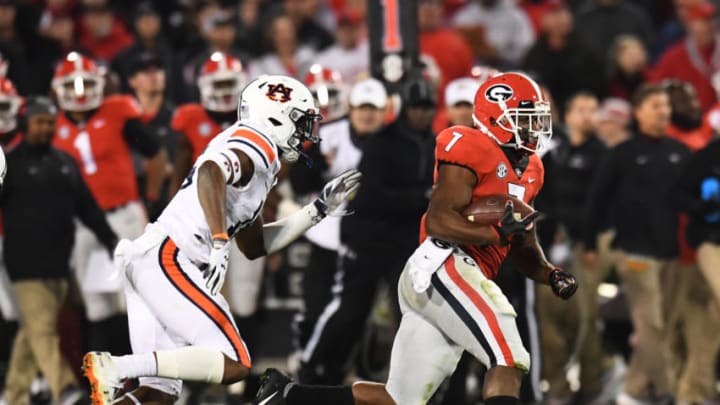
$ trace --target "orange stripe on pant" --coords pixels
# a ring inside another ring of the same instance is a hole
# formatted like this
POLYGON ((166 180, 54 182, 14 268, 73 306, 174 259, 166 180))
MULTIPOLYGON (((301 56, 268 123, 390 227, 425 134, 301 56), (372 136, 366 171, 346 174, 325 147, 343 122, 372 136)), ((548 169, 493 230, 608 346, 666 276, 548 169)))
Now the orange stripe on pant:
POLYGON ((169 237, 163 243, 160 250, 160 261, 163 271, 176 288, 215 323, 229 341, 241 363, 246 367, 251 368, 251 360, 247 349, 238 332, 225 312, 210 298, 199 288, 198 288, 180 268, 176 258, 178 249, 175 243, 169 237))
POLYGON ((495 339, 499 345, 506 363, 509 366, 513 366, 515 363, 512 353, 499 325, 497 318, 494 312, 479 294, 467 282, 459 273, 455 265, 455 260, 452 256, 446 263, 445 267, 448 275, 453 282, 463 291, 481 313, 486 320, 490 328, 495 339))

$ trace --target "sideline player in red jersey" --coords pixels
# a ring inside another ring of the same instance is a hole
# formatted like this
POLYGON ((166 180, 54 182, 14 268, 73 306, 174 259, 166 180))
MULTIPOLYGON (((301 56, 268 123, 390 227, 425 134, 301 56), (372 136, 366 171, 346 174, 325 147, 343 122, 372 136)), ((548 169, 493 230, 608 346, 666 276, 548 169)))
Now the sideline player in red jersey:
POLYGON ((516 261, 516 267, 532 279, 551 286, 556 295, 564 299, 571 298, 577 287, 575 278, 547 261, 536 239, 534 224, 537 214, 515 219, 512 204, 507 205, 501 221, 495 225, 483 225, 470 222, 461 214, 466 207, 480 197, 495 194, 511 195, 526 202, 532 202, 542 187, 544 170, 540 158, 534 153, 542 147, 543 138, 551 135, 550 105, 538 85, 522 73, 506 73, 492 77, 479 88, 475 97, 473 118, 476 128, 456 126, 445 129, 437 136, 435 185, 427 212, 421 223, 421 245, 408 261, 399 282, 399 296, 403 317, 393 345, 389 378, 386 385, 362 382, 350 387, 325 387, 294 384, 278 370, 268 369, 255 403, 264 405, 281 404, 421 404, 427 402, 444 379, 452 374, 463 351, 468 351, 488 368, 483 389, 484 403, 490 405, 517 405, 522 376, 530 368, 530 357, 520 338, 515 320, 516 312, 493 280, 505 258, 516 261))
POLYGON ((346 88, 342 80, 340 73, 336 71, 318 64, 314 64, 310 68, 304 79, 304 83, 310 90, 318 103, 323 120, 323 126, 345 117, 349 112, 347 99, 346 88))
MULTIPOLYGON (((60 108, 57 119, 54 145, 75 158, 95 199, 106 214, 109 223, 120 238, 135 238, 141 234, 147 220, 141 198, 151 201, 158 198, 165 174, 166 154, 145 130, 140 120, 141 112, 133 97, 124 95, 115 95, 104 98, 104 80, 101 71, 92 60, 76 52, 70 52, 57 68, 51 85, 60 108), (144 197, 139 195, 130 149, 136 150, 147 158, 147 186, 144 197)), ((102 275, 98 283, 95 274, 103 274, 98 267, 97 252, 105 252, 105 248, 87 228, 80 226, 76 232, 73 262, 78 283, 81 287, 87 316, 91 324, 91 339, 96 347, 108 347, 113 325, 103 323, 124 310, 124 303, 119 291, 121 286, 119 282, 112 286, 102 275), (87 271, 91 265, 95 267, 92 272, 87 271)), ((113 266, 109 261, 101 266, 112 273, 113 266)))
POLYGON ((200 94, 200 103, 189 103, 179 107, 172 118, 171 128, 182 135, 179 139, 177 147, 173 180, 171 184, 171 195, 177 191, 188 173, 193 163, 200 155, 215 135, 236 122, 237 118, 236 110, 238 105, 240 93, 248 81, 240 61, 232 56, 219 52, 214 52, 202 67, 198 80, 198 86, 200 94))

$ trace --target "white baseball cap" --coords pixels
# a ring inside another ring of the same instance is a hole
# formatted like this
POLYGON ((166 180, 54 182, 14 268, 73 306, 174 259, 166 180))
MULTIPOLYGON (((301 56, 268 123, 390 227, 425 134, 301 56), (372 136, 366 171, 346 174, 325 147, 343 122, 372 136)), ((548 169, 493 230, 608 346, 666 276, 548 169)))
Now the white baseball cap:
POLYGON ((387 104, 388 95, 384 85, 379 80, 372 78, 368 78, 358 82, 352 87, 349 102, 351 107, 357 107, 368 104, 380 109, 384 109, 387 104))
POLYGON ((453 106, 461 102, 473 104, 474 102, 475 95, 480 85, 479 81, 477 79, 470 77, 462 77, 464 78, 459 78, 452 81, 445 87, 445 102, 447 106, 453 106))

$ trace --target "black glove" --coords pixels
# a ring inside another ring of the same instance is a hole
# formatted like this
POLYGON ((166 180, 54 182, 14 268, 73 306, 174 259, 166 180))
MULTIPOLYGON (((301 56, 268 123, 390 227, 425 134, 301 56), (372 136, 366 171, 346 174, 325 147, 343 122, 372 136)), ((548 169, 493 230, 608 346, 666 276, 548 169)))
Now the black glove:
POLYGON ((508 201, 505 207, 504 213, 499 223, 494 226, 500 237, 500 244, 504 246, 510 243, 515 236, 521 236, 532 229, 533 223, 540 215, 542 213, 535 211, 526 217, 519 220, 516 219, 514 213, 514 206, 512 201, 508 201))
POLYGON ((569 299, 576 291, 578 286, 576 279, 572 274, 566 271, 557 268, 550 273, 549 283, 555 295, 565 300, 569 299))

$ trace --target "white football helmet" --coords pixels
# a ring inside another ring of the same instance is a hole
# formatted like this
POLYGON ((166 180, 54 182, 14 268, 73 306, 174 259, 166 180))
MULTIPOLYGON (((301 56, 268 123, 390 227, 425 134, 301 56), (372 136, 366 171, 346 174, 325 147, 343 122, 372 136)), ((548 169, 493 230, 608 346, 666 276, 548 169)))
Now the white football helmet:
POLYGON ((317 133, 318 122, 321 118, 319 109, 311 92, 304 84, 293 78, 282 75, 262 75, 249 83, 241 93, 238 108, 238 118, 260 123, 270 128, 272 132, 269 135, 280 149, 283 159, 289 162, 296 162, 303 152, 303 144, 307 141, 314 143, 320 142, 317 133))
POLYGON ((2 149, 2 147, 0 147, 0 189, 2 189, 6 175, 7 171, 7 167, 5 155, 2 149))

